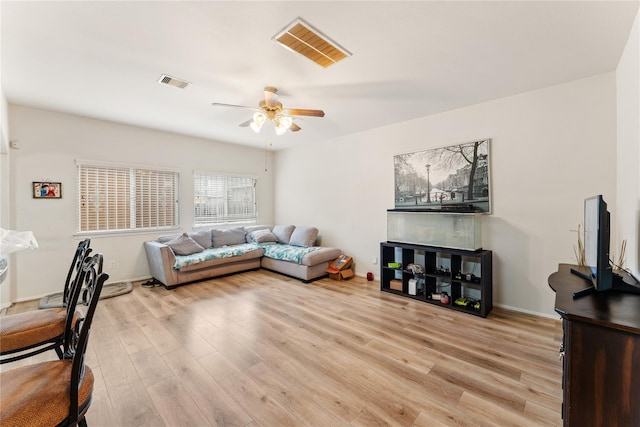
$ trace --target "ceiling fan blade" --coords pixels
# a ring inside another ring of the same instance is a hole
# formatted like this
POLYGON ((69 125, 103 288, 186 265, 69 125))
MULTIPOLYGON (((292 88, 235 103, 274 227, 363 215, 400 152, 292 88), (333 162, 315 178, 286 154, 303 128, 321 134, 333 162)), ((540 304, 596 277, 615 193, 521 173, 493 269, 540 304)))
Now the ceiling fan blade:
POLYGON ((264 90, 265 102, 268 107, 275 107, 278 101, 278 97, 277 88, 273 87, 265 87, 264 90))
POLYGON ((289 130, 292 132, 296 132, 301 130, 301 127, 294 123, 293 122, 289 128, 289 130))
POLYGON ((248 120, 239 124, 239 127, 247 127, 252 123, 253 119, 248 119, 248 120))
POLYGON ((287 110, 283 110, 283 113, 291 115, 307 116, 318 117, 324 117, 325 115, 324 111, 320 110, 308 109, 285 109, 287 110))
POLYGON ((253 110, 255 111, 259 111, 257 108, 253 107, 239 105, 220 103, 213 103, 210 105, 218 107, 225 107, 240 108, 253 110))

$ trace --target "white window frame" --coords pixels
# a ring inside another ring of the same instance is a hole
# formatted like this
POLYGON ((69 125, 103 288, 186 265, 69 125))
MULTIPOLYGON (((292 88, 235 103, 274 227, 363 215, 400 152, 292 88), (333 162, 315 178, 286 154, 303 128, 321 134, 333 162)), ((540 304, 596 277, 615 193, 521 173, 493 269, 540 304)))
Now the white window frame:
POLYGON ((194 198, 194 228, 225 224, 255 223, 258 217, 257 194, 256 190, 257 176, 204 171, 193 170, 194 198))
POLYGON ((76 160, 78 197, 77 214, 77 234, 136 232, 175 229, 179 228, 179 173, 175 170, 159 168, 151 166, 132 165, 84 160, 76 160), (144 176, 152 178, 143 182, 144 176), (162 191, 162 186, 166 186, 167 190, 162 191))

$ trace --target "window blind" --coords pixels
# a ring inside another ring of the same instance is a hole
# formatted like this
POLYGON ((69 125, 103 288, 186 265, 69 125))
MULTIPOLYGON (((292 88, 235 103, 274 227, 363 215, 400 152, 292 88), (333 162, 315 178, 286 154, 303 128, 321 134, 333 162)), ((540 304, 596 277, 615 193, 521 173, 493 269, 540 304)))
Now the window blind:
POLYGON ((79 163, 78 168, 78 186, 79 192, 78 215, 78 228, 79 232, 104 231, 120 231, 178 226, 178 172, 119 166, 110 166, 79 163))
POLYGON ((194 226, 202 225, 253 221, 257 220, 256 187, 256 178, 247 176, 228 175, 204 172, 194 172, 194 226))

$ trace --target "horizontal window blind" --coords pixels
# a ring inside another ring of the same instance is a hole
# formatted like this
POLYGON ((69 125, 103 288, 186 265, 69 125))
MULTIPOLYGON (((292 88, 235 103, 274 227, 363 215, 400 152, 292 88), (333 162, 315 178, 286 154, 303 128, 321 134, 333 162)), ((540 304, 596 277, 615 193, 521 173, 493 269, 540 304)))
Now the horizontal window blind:
POLYGON ((178 226, 178 172, 119 166, 110 166, 79 163, 78 168, 78 184, 79 192, 78 215, 78 228, 79 232, 104 231, 120 231, 178 226))
POLYGON ((135 214, 136 228, 167 227, 177 225, 177 173, 171 172, 136 169, 136 207, 135 214))
POLYGON ((195 225, 201 225, 227 223, 255 221, 257 218, 256 189, 256 181, 254 177, 219 174, 203 172, 194 172, 194 219, 195 225))

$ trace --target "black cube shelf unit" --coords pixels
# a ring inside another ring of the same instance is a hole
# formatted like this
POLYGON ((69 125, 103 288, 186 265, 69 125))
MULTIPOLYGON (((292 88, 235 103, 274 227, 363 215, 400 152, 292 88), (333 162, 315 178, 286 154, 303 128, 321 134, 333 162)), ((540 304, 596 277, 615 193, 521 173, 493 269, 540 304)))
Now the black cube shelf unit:
POLYGON ((381 273, 380 287, 382 291, 388 292, 482 317, 486 317, 492 309, 492 251, 479 249, 474 251, 392 242, 381 242, 380 247, 381 273), (415 274, 407 269, 410 264, 420 264, 424 269, 424 274, 415 274), (439 298, 445 291, 448 297, 448 303, 439 298), (410 284, 411 279, 416 280, 410 284))

